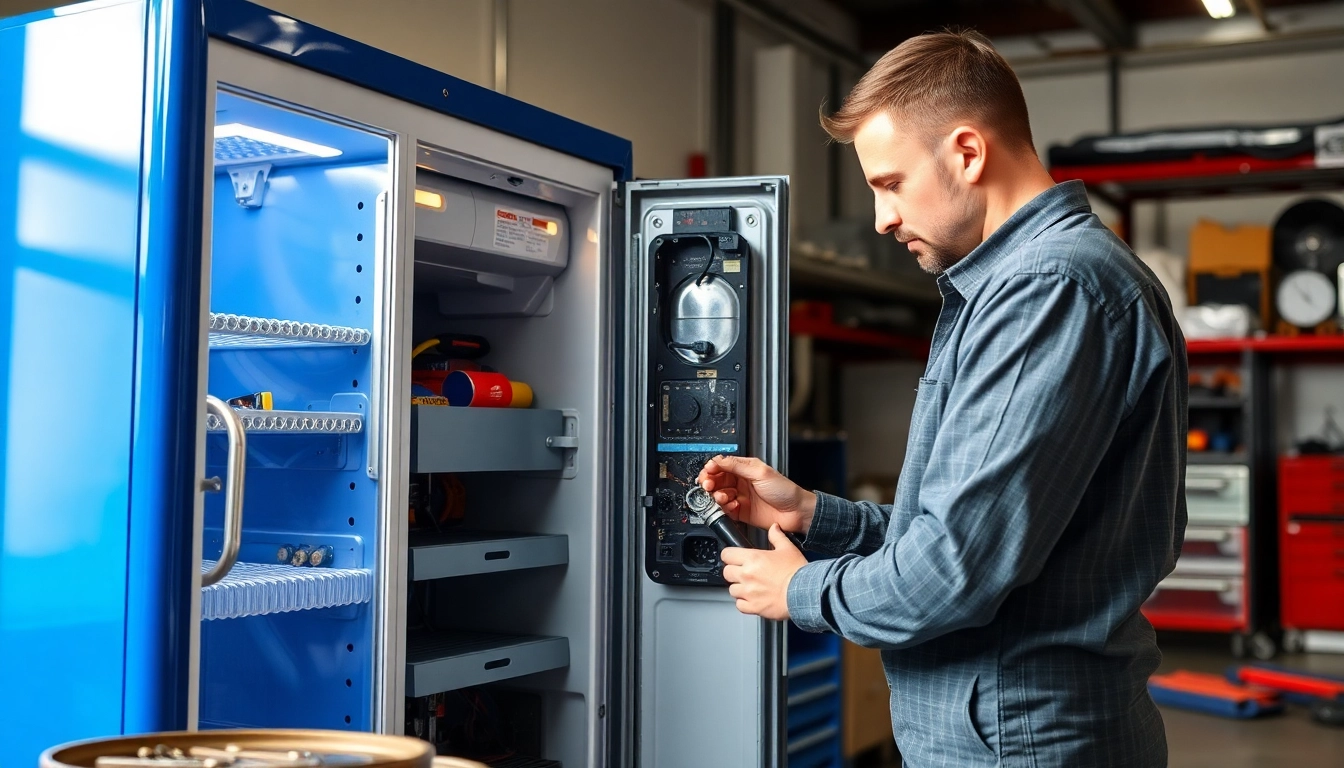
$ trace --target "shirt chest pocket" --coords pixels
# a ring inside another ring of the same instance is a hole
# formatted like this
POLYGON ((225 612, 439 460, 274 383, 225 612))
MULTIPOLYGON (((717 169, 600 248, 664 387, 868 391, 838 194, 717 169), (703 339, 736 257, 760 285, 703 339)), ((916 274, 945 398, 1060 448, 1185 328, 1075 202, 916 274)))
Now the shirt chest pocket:
POLYGON ((920 378, 915 404, 911 418, 910 438, 907 449, 907 457, 919 453, 922 447, 925 459, 937 434, 947 400, 949 387, 945 384, 933 379, 920 378))

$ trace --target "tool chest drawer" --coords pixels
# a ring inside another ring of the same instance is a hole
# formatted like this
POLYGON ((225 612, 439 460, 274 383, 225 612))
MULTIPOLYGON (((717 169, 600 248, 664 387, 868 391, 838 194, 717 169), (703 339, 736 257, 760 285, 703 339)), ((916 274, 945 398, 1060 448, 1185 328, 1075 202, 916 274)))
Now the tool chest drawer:
POLYGON ((1243 465, 1210 465, 1206 466, 1191 466, 1187 468, 1186 485, 1187 508, 1190 524, 1221 523, 1244 525, 1249 522, 1249 468, 1243 465))
POLYGON ((1296 572, 1285 572, 1281 581, 1281 620, 1285 628, 1301 630, 1344 630, 1344 573, 1334 572, 1330 576, 1321 573, 1303 574, 1296 572))
POLYGON ((1344 515, 1344 458, 1332 456, 1281 457, 1279 492, 1281 514, 1285 517, 1294 514, 1335 514, 1344 515))
POLYGON ((1290 518, 1284 526, 1281 541, 1282 562, 1285 568, 1297 563, 1308 562, 1335 562, 1344 567, 1344 518, 1331 518, 1313 519, 1309 516, 1290 518))
POLYGON ((1143 606, 1143 613, 1157 629, 1197 631, 1235 631, 1244 629, 1247 625, 1245 583, 1241 577, 1189 576, 1172 574, 1161 582, 1143 606))
POLYGON ((1230 576, 1241 577, 1245 575, 1246 565, 1244 557, 1246 529, 1240 526, 1193 526, 1187 528, 1180 556, 1176 563, 1173 576, 1230 576))
POLYGON ((1288 517, 1281 531, 1280 589, 1282 622, 1285 627, 1303 630, 1344 630, 1344 516, 1314 519, 1310 516, 1288 517))

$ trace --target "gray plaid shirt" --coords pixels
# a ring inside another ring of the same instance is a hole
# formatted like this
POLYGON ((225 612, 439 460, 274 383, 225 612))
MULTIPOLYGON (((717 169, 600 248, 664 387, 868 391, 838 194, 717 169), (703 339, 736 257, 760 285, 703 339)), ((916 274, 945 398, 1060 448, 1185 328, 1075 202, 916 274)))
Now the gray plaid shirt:
POLYGON ((1164 724, 1145 687, 1160 658, 1152 629, 1138 609, 1176 562, 1186 523, 1184 488, 1187 380, 1185 345, 1162 287, 1131 251, 1092 214, 1081 182, 1056 185, 1019 210, 972 253, 937 279, 944 300, 911 421, 907 452, 893 507, 820 495, 805 546, 833 557, 802 567, 788 586, 791 619, 804 630, 833 632, 864 646, 881 648, 890 688, 894 736, 909 766, 1165 766, 1164 724))

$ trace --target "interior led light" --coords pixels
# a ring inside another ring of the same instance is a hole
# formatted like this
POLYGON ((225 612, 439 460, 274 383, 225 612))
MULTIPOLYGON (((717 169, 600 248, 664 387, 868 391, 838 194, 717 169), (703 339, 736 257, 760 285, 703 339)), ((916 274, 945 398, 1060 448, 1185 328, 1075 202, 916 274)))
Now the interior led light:
POLYGON ((1235 15, 1235 8, 1231 0, 1203 0, 1203 3, 1210 16, 1216 19, 1221 19, 1230 17, 1235 15))
POLYGON ((548 234, 552 236, 558 234, 558 224, 553 221, 547 221, 545 228, 548 234))
POLYGON ((239 123, 216 125, 214 133, 215 139, 230 138, 242 138, 273 145, 294 151, 324 158, 339 156, 343 153, 337 149, 277 133, 239 123))
POLYGON ((424 189, 416 188, 415 193, 415 204, 424 207, 440 210, 444 210, 444 199, 441 194, 424 189))

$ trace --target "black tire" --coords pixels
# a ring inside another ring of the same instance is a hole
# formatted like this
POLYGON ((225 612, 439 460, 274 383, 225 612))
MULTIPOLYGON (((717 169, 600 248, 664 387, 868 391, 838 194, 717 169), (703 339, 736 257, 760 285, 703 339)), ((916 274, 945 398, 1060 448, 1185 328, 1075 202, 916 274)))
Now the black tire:
POLYGON ((1279 649, 1278 644, 1274 637, 1264 632, 1255 632, 1249 639, 1249 649, 1254 658, 1261 661, 1268 661, 1274 658, 1277 654, 1279 649))
POLYGON ((1311 704, 1311 715, 1314 720, 1325 725, 1338 726, 1344 726, 1344 701, 1336 700, 1318 699, 1311 704))
POLYGON ((1294 654, 1302 652, 1304 648, 1304 638, 1302 632, 1295 630, 1285 630, 1283 637, 1282 645, 1284 652, 1294 654))

